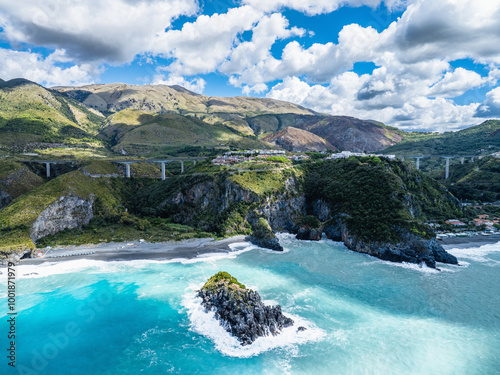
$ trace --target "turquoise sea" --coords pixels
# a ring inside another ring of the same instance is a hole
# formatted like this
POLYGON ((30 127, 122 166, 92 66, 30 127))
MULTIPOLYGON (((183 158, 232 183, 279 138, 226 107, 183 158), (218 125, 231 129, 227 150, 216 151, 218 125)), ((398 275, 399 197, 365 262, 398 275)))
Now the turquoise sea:
MULTIPOLYGON (((441 272, 414 265, 389 263, 347 250, 343 245, 327 240, 316 242, 296 241, 291 235, 279 235, 286 252, 278 253, 253 247, 246 243, 232 244, 234 252, 229 254, 209 254, 192 260, 162 261, 105 261, 78 260, 17 267, 17 356, 15 369, 7 367, 7 316, 6 287, 1 290, 2 303, 0 333, 2 339, 1 374, 239 374, 500 374, 500 244, 490 244, 475 248, 450 250, 458 257, 461 267, 441 265, 441 272), (214 319, 200 308, 194 293, 210 276, 221 270, 227 271, 258 292, 270 303, 281 305, 284 313, 295 320, 296 324, 278 336, 258 339, 252 346, 242 347, 222 329, 214 319), (295 330, 300 324, 308 328, 303 333, 295 330)), ((6 285, 4 271, 1 284, 6 285)))

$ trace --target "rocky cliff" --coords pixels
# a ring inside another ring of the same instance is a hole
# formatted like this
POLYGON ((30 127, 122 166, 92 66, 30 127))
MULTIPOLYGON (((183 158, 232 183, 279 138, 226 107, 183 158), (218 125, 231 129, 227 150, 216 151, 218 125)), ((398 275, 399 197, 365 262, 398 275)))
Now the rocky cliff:
POLYGON ((293 320, 283 315, 281 310, 281 306, 266 306, 261 300, 259 293, 248 289, 229 274, 226 272, 220 272, 210 278, 198 292, 198 296, 202 299, 202 305, 209 311, 214 310, 216 319, 220 320, 220 325, 228 332, 239 340, 243 346, 251 344, 259 337, 279 334, 282 329, 293 325, 293 320))
POLYGON ((396 242, 378 241, 368 241, 360 239, 356 236, 351 234, 345 225, 339 220, 336 225, 328 225, 323 229, 328 238, 343 242, 349 249, 357 252, 367 254, 385 260, 399 263, 403 262, 419 264, 424 264, 431 268, 436 268, 436 262, 448 263, 456 265, 458 262, 456 257, 446 252, 443 247, 439 244, 435 238, 427 239, 414 235, 407 230, 401 228, 397 230, 400 240, 396 242))
POLYGON ((301 178, 296 171, 282 171, 277 173, 271 172, 246 172, 241 174, 227 175, 183 176, 171 178, 167 181, 155 185, 141 192, 134 197, 134 208, 138 213, 171 217, 177 222, 193 226, 204 231, 215 232, 221 235, 242 234, 250 234, 261 218, 268 222, 273 231, 286 231, 293 232, 297 230, 296 224, 301 216, 305 215, 306 203, 305 197, 301 190, 301 178))
POLYGON ((89 223, 93 216, 93 210, 94 196, 91 195, 89 199, 85 199, 75 196, 70 195, 60 197, 57 201, 48 206, 37 218, 31 227, 30 236, 33 242, 41 238, 50 234, 54 234, 65 229, 79 228, 89 223))
POLYGON ((424 263, 431 267, 436 267, 436 262, 457 264, 456 258, 446 252, 436 241, 430 229, 423 221, 433 217, 456 215, 459 209, 454 198, 441 186, 403 163, 375 158, 356 159, 317 163, 305 168, 305 177, 299 173, 299 167, 293 175, 289 172, 246 172, 241 174, 198 177, 195 181, 187 177, 180 180, 172 179, 140 194, 136 200, 143 211, 152 214, 162 213, 158 208, 165 209, 164 215, 173 217, 175 221, 224 235, 238 234, 252 234, 249 238, 254 244, 276 250, 282 249, 272 232, 285 231, 297 234, 299 240, 319 240, 324 232, 328 238, 343 242, 349 249, 394 262, 424 263))

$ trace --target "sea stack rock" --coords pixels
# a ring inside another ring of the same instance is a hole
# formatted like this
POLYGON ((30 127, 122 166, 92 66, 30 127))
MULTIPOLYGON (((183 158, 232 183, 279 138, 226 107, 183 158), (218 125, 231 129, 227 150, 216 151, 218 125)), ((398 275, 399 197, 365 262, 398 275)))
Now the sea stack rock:
POLYGON ((252 243, 260 247, 266 248, 277 251, 283 251, 283 247, 281 246, 277 237, 276 237, 269 224, 264 218, 259 218, 252 227, 253 231, 252 235, 247 238, 252 243))
POLYGON ((322 232, 321 225, 320 221, 316 217, 312 215, 308 215, 303 217, 300 223, 301 225, 297 233, 296 238, 300 240, 304 240, 317 241, 321 240, 322 236, 322 232))
POLYGON ((215 316, 226 331, 230 333, 240 341, 242 345, 248 345, 253 343, 258 337, 279 334, 283 328, 293 325, 293 320, 283 315, 281 311, 281 306, 268 306, 264 305, 259 294, 256 292, 248 289, 235 278, 226 272, 220 272, 210 278, 198 292, 198 296, 202 299, 202 305, 209 311, 215 310, 215 316))

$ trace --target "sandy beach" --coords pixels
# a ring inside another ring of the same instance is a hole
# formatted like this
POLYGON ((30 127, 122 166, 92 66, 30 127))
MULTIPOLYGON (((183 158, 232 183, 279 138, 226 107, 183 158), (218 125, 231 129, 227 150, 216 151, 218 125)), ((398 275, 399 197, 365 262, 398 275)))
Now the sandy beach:
POLYGON ((453 237, 445 238, 438 240, 438 243, 442 245, 445 249, 454 248, 472 248, 479 247, 486 244, 490 244, 500 242, 500 235, 496 234, 487 236, 481 235, 473 235, 469 237, 453 237))
POLYGON ((108 261, 139 260, 149 259, 160 260, 178 259, 179 258, 190 259, 195 258, 202 254, 212 253, 231 252, 230 244, 241 242, 245 242, 245 236, 240 235, 221 240, 214 240, 210 238, 196 239, 189 240, 172 243, 150 243, 135 241, 124 243, 107 243, 95 245, 86 245, 70 247, 56 247, 52 249, 42 249, 45 255, 39 258, 22 259, 21 264, 39 264, 45 262, 54 262, 81 259, 101 260, 108 261))

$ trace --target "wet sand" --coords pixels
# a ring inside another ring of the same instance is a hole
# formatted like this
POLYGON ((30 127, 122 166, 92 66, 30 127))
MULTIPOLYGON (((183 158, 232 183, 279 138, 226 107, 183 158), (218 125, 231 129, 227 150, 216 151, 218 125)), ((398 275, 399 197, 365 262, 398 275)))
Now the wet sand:
POLYGON ((135 260, 166 260, 183 258, 184 259, 193 259, 203 254, 212 253, 230 252, 234 251, 228 246, 231 244, 245 241, 245 236, 235 236, 227 239, 215 241, 209 238, 189 240, 171 243, 148 243, 136 241, 124 243, 110 243, 95 245, 86 245, 71 247, 57 247, 46 252, 44 257, 38 258, 22 259, 21 264, 39 264, 45 262, 53 262, 82 259, 112 261, 135 260), (81 255, 74 255, 80 253, 88 253, 81 255))
POLYGON ((496 234, 490 236, 478 235, 473 235, 469 237, 455 237, 443 238, 442 240, 438 240, 438 243, 442 245, 445 249, 456 248, 470 248, 479 247, 486 244, 490 244, 500 242, 500 235, 496 234))

